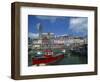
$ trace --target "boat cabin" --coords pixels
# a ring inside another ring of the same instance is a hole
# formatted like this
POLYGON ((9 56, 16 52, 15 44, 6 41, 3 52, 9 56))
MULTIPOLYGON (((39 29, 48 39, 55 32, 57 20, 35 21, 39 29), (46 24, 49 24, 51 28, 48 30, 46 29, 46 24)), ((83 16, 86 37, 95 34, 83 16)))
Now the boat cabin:
POLYGON ((51 50, 46 49, 45 51, 44 49, 44 56, 49 57, 51 57, 53 55, 53 51, 51 50))

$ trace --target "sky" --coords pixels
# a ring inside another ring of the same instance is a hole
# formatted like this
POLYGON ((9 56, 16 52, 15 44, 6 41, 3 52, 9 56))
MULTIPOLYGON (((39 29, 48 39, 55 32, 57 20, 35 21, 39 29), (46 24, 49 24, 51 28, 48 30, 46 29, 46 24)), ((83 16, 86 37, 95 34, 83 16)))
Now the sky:
POLYGON ((28 15, 28 36, 30 37, 34 37, 38 36, 38 32, 37 25, 38 24, 40 23, 43 29, 43 33, 49 32, 53 33, 58 36, 60 35, 64 35, 79 36, 83 36, 81 37, 87 36, 88 26, 88 18, 86 17, 76 17, 62 16, 47 16, 43 15, 45 16, 39 15, 28 15))

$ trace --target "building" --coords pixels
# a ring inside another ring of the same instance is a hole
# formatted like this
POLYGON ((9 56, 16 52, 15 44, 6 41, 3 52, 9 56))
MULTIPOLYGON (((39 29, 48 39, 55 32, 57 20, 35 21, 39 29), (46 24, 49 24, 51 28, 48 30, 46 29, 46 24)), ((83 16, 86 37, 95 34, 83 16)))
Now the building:
POLYGON ((41 48, 40 47, 44 49, 49 48, 70 48, 68 49, 75 47, 81 46, 82 45, 87 44, 87 39, 85 38, 79 37, 65 36, 55 37, 54 33, 42 33, 42 38, 41 39, 37 38, 39 39, 33 39, 33 41, 32 46, 33 44, 32 48, 35 49, 36 48, 37 49, 41 48))
POLYGON ((40 49, 42 44, 42 39, 33 39, 32 45, 32 49, 40 49))

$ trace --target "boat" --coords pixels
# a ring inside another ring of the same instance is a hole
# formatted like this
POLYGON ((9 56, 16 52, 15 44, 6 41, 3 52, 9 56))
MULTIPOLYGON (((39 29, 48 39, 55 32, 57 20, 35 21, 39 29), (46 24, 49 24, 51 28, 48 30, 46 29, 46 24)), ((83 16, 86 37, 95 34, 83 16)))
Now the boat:
POLYGON ((52 50, 48 49, 47 49, 43 51, 44 54, 41 53, 43 52, 38 52, 39 55, 33 58, 32 59, 32 64, 35 65, 46 64, 50 64, 54 63, 63 58, 64 58, 64 54, 62 53, 54 54, 54 52, 52 50), (40 56, 40 54, 41 54, 41 55, 40 56))
POLYGON ((60 52, 55 53, 53 49, 52 51, 52 47, 51 44, 52 44, 50 32, 48 32, 44 37, 42 34, 43 29, 42 31, 43 28, 39 22, 37 25, 37 29, 39 33, 38 41, 39 40, 43 40, 41 42, 41 46, 40 44, 39 49, 36 50, 36 54, 35 55, 32 59, 32 64, 35 65, 42 65, 47 64, 45 65, 50 64, 51 64, 58 61, 59 60, 63 58, 64 58, 64 53, 65 51, 64 50, 60 52))

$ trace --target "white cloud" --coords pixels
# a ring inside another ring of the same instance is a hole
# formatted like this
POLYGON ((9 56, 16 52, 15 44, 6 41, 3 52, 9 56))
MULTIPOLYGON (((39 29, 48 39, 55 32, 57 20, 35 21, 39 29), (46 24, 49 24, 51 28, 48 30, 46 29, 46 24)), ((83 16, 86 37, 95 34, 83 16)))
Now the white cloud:
POLYGON ((53 23, 55 23, 55 22, 58 17, 50 16, 35 16, 39 19, 44 20, 49 20, 53 23))
POLYGON ((28 38, 29 37, 33 39, 34 38, 38 38, 40 36, 38 35, 40 34, 36 33, 29 32, 28 34, 28 38))
POLYGON ((77 33, 80 32, 81 33, 85 33, 86 34, 87 33, 88 25, 88 20, 85 16, 84 18, 80 17, 81 18, 70 18, 70 24, 69 28, 73 31, 77 33))

